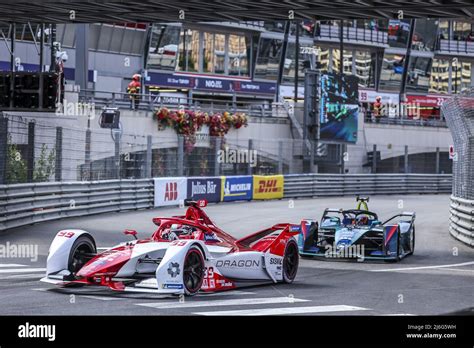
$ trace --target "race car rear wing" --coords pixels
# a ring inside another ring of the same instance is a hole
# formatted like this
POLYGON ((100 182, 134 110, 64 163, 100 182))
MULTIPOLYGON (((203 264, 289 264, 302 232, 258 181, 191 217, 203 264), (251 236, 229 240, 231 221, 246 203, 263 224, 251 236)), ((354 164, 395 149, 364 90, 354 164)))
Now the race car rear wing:
POLYGON ((416 216, 415 212, 402 212, 391 217, 382 223, 382 225, 384 225, 398 217, 408 217, 409 219, 410 224, 413 224, 416 217, 416 216))

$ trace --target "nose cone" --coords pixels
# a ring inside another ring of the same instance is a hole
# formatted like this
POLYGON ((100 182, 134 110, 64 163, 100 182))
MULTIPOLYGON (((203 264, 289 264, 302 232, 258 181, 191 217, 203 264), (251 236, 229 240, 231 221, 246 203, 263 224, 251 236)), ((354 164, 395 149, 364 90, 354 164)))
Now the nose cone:
POLYGON ((116 274, 125 263, 130 260, 133 247, 133 245, 127 245, 114 248, 106 251, 98 255, 92 259, 83 267, 79 271, 76 275, 78 278, 84 277, 84 278, 102 275, 112 276, 116 274))

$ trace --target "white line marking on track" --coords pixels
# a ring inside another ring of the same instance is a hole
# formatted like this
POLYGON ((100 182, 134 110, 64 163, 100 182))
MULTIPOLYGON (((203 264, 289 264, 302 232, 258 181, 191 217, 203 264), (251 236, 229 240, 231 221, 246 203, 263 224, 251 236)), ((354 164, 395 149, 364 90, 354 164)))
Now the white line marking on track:
POLYGON ((33 278, 32 282, 33 281, 38 281, 42 278, 38 278, 38 274, 32 273, 24 273, 26 274, 21 274, 6 276, 2 276, 1 275, 0 280, 17 279, 29 279, 33 278))
POLYGON ((46 270, 46 268, 20 268, 16 269, 2 269, 1 268, 0 273, 28 273, 45 272, 46 270))
POLYGON ((441 268, 458 267, 470 265, 474 265, 474 261, 469 262, 455 264, 441 265, 428 266, 412 267, 401 268, 383 269, 367 270, 370 272, 391 272, 415 270, 424 269, 434 269, 441 268))
POLYGON ((215 316, 235 316, 244 315, 249 316, 272 315, 283 315, 294 314, 315 313, 336 312, 355 311, 360 311, 371 310, 367 308, 343 305, 330 305, 328 306, 320 306, 298 307, 274 308, 258 309, 236 310, 221 311, 201 312, 192 313, 196 315, 215 316))
POLYGON ((144 303, 137 304, 137 305, 159 309, 184 308, 208 307, 223 306, 235 306, 250 305, 273 304, 281 303, 302 302, 306 302, 310 300, 285 297, 276 297, 274 298, 251 298, 222 300, 208 301, 190 301, 188 300, 184 302, 175 301, 144 303))
POLYGON ((0 268, 11 267, 26 267, 26 265, 18 264, 0 264, 0 268))

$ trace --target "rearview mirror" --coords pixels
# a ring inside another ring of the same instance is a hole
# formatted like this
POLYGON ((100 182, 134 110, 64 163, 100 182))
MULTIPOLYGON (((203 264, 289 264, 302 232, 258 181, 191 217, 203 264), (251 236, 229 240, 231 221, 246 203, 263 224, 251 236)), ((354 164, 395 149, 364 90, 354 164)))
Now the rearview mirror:
POLYGON ((132 235, 136 240, 137 238, 137 231, 135 230, 128 230, 128 229, 124 231, 124 234, 127 235, 132 235))

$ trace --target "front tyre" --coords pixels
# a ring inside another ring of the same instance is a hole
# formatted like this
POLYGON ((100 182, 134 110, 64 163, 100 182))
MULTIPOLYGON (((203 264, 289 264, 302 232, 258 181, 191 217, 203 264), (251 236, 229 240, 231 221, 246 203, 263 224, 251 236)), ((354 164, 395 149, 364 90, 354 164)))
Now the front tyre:
POLYGON ((82 235, 74 242, 70 252, 68 263, 68 269, 74 276, 93 256, 97 254, 96 246, 94 241, 92 237, 87 234, 82 235))
POLYGON ((192 246, 188 251, 184 259, 183 274, 184 291, 185 295, 190 296, 194 295, 201 289, 204 277, 205 266, 204 257, 202 252, 200 248, 196 246, 192 246))
POLYGON ((283 259, 283 283, 292 283, 296 276, 298 268, 299 262, 298 247, 296 242, 292 239, 290 239, 286 246, 283 259))

